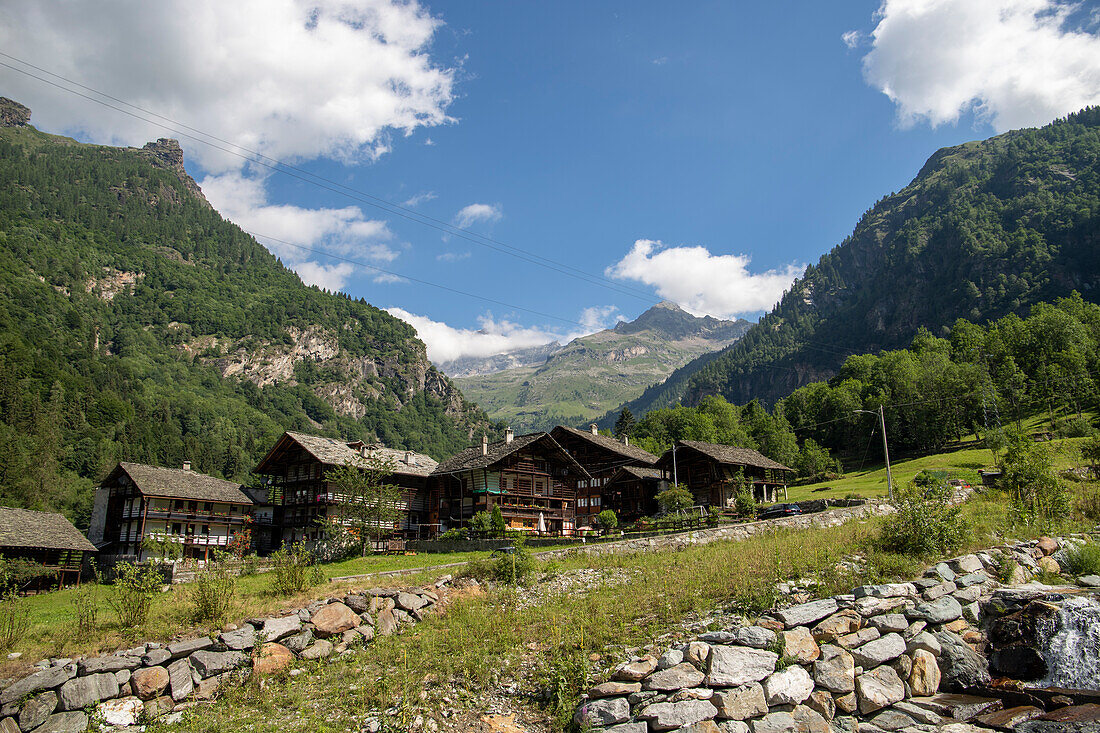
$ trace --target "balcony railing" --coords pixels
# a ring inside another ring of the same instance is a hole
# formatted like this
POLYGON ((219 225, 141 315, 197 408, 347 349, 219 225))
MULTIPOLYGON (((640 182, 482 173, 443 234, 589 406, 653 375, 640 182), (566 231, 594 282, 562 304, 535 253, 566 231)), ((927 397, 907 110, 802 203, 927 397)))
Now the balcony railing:
POLYGON ((154 519, 164 519, 174 521, 232 523, 243 523, 248 515, 244 514, 194 510, 179 510, 149 509, 146 513, 139 509, 133 509, 123 512, 122 519, 139 519, 143 517, 154 519))

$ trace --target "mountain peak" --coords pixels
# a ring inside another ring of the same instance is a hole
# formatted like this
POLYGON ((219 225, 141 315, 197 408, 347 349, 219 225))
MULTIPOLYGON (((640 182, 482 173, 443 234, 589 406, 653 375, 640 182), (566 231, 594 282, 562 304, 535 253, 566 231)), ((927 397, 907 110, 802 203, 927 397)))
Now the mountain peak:
POLYGON ((664 300, 648 309, 631 322, 621 322, 615 326, 614 331, 619 334, 633 334, 644 330, 657 332, 674 340, 700 335, 713 336, 714 332, 729 329, 734 326, 739 332, 732 337, 737 338, 743 330, 738 321, 725 321, 709 316, 697 317, 687 312, 675 302, 664 300))

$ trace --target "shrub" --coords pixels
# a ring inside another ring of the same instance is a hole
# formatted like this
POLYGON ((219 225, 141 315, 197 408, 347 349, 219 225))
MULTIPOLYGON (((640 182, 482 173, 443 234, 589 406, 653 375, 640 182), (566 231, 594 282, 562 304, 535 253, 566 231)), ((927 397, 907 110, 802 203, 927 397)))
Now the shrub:
POLYGON ((468 539, 468 532, 466 528, 451 528, 439 535, 438 540, 464 540, 468 539))
POLYGON ((537 569, 537 562, 521 537, 514 544, 514 551, 510 553, 495 553, 487 557, 475 559, 467 562, 461 574, 466 577, 471 577, 481 581, 494 581, 510 585, 523 585, 537 569))
POLYGON ((271 575, 272 579, 271 590, 276 595, 286 596, 302 593, 313 585, 314 574, 310 571, 314 563, 314 556, 301 542, 282 546, 269 557, 272 566, 271 575))
POLYGON ((962 546, 969 530, 961 517, 959 508, 951 505, 952 487, 944 481, 923 471, 906 487, 899 491, 895 500, 896 513, 887 518, 882 528, 880 542, 884 549, 916 557, 924 557, 948 553, 962 546))
POLYGON ((1094 431, 1090 421, 1086 418, 1082 416, 1071 416, 1056 421, 1054 428, 1055 435, 1062 438, 1075 438, 1088 437, 1092 435, 1094 431))
POLYGON ((0 650, 5 650, 13 648, 17 641, 23 637, 29 625, 29 610, 19 597, 13 570, 10 562, 0 558, 0 650))
POLYGON ((1055 476, 1050 453, 1045 447, 1035 444, 1027 435, 1017 431, 1007 433, 1005 453, 1001 461, 1002 473, 998 485, 1009 494, 1017 518, 1028 526, 1038 522, 1048 522, 1068 513, 1069 505, 1068 493, 1064 483, 1055 476))
POLYGON ((1007 584, 1011 582, 1016 572, 1019 563, 1013 558, 1007 555, 999 553, 996 553, 991 556, 994 564, 994 576, 997 581, 1003 584, 1007 584))
POLYGON ((587 688, 589 681, 589 663, 584 654, 580 651, 569 654, 559 651, 550 658, 549 663, 543 666, 542 678, 540 682, 542 705, 551 716, 554 730, 571 730, 573 722, 573 715, 578 704, 579 692, 587 688))
POLYGON ((1094 523, 1100 522, 1100 488, 1093 486, 1083 486, 1076 494, 1074 501, 1074 507, 1075 511, 1087 520, 1094 523))
POLYGON ((1087 543, 1074 545, 1065 549, 1064 556, 1061 566, 1064 571, 1075 576, 1092 575, 1100 575, 1100 544, 1087 543))
POLYGON ((158 569, 151 565, 139 565, 123 561, 115 567, 116 576, 107 599, 108 605, 115 613, 122 627, 132 629, 145 625, 155 597, 163 585, 163 578, 158 569))
POLYGON ((197 574, 195 581, 189 587, 188 599, 192 619, 198 622, 209 622, 219 624, 227 619, 236 590, 237 578, 228 570, 225 553, 218 553, 214 561, 208 562, 205 568, 197 574))
POLYGON ((602 511, 597 515, 596 522, 602 527, 607 530, 613 530, 618 526, 619 522, 617 516, 613 510, 607 509, 602 511))
POLYGON ((96 630, 98 623, 99 601, 99 587, 97 583, 86 583, 75 590, 71 600, 74 610, 75 635, 80 638, 85 638, 96 630))
POLYGON ((734 501, 735 511, 742 516, 752 518, 756 516, 757 512, 757 503, 751 491, 747 488, 743 488, 736 492, 734 501))
POLYGON ((655 497, 662 512, 667 514, 689 509, 693 506, 694 498, 690 491, 682 484, 676 484, 659 493, 655 497))

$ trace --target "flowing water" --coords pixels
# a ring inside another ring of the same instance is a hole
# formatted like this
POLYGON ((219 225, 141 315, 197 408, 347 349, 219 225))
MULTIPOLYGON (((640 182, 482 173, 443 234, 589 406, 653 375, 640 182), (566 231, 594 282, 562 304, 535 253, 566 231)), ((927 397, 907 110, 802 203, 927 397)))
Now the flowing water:
POLYGON ((1100 603, 1095 596, 1082 596, 1066 599, 1057 613, 1043 624, 1038 635, 1038 648, 1048 665, 1048 675, 1035 686, 1056 687, 1085 690, 1100 690, 1100 603))

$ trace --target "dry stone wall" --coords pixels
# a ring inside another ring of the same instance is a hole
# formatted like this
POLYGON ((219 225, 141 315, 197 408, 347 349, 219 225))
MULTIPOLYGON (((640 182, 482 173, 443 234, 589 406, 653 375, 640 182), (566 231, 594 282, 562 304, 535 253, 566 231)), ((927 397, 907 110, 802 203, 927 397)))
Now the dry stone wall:
POLYGON ((56 659, 39 661, 35 672, 11 683, 0 692, 0 733, 60 733, 85 731, 89 723, 88 710, 108 725, 125 726, 168 715, 182 715, 182 710, 213 698, 221 686, 235 677, 278 672, 297 659, 315 660, 343 653, 353 646, 368 643, 378 636, 390 635, 423 619, 440 600, 440 591, 450 578, 446 576, 433 587, 404 590, 378 588, 320 600, 277 617, 247 619, 237 627, 217 635, 184 640, 169 644, 149 643, 109 655, 84 659, 56 659))
MULTIPOLYGON (((725 628, 700 634, 694 640, 621 663, 609 680, 590 689, 576 711, 575 722, 584 729, 614 733, 645 733, 674 730, 695 733, 774 733, 797 730, 806 733, 952 730, 956 731, 1005 730, 1004 720, 1029 720, 1019 709, 1004 711, 1001 699, 958 694, 990 683, 985 634, 980 628, 983 606, 1002 585, 993 579, 1004 557, 1018 562, 1018 582, 1026 583, 1058 546, 1057 540, 1047 544, 1030 542, 959 557, 929 567, 922 577, 911 582, 860 586, 847 594, 780 608, 752 623, 733 617, 725 628)), ((1038 718, 1046 712, 1035 707, 1029 717, 1038 718)))

